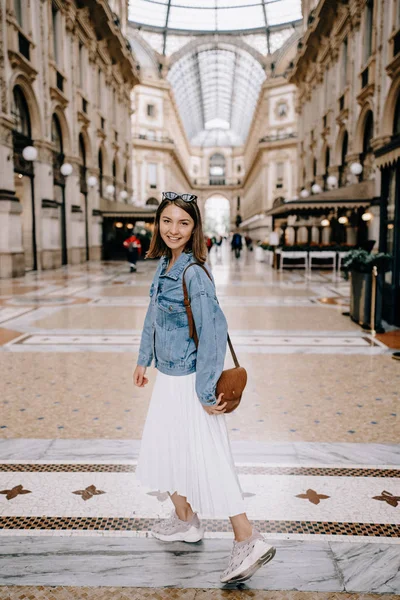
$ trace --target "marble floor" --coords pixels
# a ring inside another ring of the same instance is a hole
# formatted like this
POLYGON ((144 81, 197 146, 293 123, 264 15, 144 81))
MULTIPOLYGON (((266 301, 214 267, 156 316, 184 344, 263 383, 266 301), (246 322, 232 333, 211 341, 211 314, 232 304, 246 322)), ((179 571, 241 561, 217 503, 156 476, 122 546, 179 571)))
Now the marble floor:
POLYGON ((393 598, 400 594, 400 364, 390 356, 400 345, 397 333, 373 337, 348 318, 349 283, 329 272, 315 270, 309 275, 298 269, 278 273, 264 263, 256 263, 251 252, 235 262, 226 251, 221 260, 210 254, 220 300, 239 356, 250 377, 241 408, 227 417, 234 455, 250 518, 277 548, 276 558, 240 588, 221 587, 218 581, 230 551, 232 535, 226 515, 202 515, 206 530, 205 540, 197 544, 164 544, 148 537, 153 521, 168 515, 172 505, 166 493, 142 488, 135 480, 137 455, 155 374, 154 369, 149 369, 150 385, 143 390, 134 389, 131 382, 155 263, 140 263, 137 274, 130 274, 124 263, 89 263, 0 282, 0 599, 176 599, 332 600, 393 598))

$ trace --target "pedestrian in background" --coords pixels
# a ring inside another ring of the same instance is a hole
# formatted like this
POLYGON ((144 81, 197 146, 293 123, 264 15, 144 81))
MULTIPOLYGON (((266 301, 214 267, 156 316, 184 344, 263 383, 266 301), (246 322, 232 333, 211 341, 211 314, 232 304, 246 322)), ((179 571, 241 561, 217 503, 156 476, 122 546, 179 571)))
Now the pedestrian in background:
POLYGON ((236 231, 233 235, 231 243, 232 250, 234 251, 236 259, 240 259, 240 255, 243 245, 242 241, 242 237, 238 231, 236 231))
POLYGON ((123 242, 123 244, 127 251, 127 259, 130 266, 130 272, 136 272, 137 270, 136 263, 141 254, 141 241, 133 234, 123 242))

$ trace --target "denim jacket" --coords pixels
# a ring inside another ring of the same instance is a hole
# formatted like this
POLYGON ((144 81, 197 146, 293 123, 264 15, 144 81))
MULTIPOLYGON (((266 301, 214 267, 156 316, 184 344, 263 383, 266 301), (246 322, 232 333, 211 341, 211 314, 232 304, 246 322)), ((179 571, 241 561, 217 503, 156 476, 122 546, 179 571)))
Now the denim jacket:
POLYGON ((168 265, 168 258, 162 257, 158 265, 150 290, 150 302, 145 319, 137 364, 146 367, 150 366, 153 360, 156 368, 164 374, 178 376, 190 374, 196 371, 196 394, 203 405, 212 405, 216 403, 215 391, 217 382, 223 370, 227 343, 227 322, 217 300, 214 284, 200 267, 192 267, 184 274, 199 342, 197 351, 193 339, 189 337, 189 326, 183 297, 182 278, 185 268, 195 261, 192 253, 182 253, 169 272, 165 272, 168 265))

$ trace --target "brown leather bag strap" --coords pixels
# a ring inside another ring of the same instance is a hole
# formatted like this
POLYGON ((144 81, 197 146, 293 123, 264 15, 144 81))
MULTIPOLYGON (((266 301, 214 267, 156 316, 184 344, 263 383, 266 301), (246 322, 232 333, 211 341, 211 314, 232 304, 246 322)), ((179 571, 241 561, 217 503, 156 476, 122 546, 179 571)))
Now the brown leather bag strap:
MULTIPOLYGON (((193 338, 197 349, 198 345, 198 337, 192 311, 189 297, 185 280, 185 274, 188 269, 193 266, 198 266, 202 268, 206 273, 210 280, 213 282, 211 275, 205 267, 199 263, 192 263, 184 270, 182 280, 183 285, 184 303, 186 310, 188 319, 189 327, 189 337, 193 338)), ((229 333, 228 334, 228 343, 229 347, 235 366, 238 367, 240 366, 230 338, 229 333)))

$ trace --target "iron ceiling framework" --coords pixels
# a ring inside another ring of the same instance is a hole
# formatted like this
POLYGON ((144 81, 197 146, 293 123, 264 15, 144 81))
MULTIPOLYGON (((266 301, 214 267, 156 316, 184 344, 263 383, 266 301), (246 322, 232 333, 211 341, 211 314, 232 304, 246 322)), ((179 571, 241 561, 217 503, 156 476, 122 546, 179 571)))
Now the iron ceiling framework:
POLYGON ((152 0, 132 0, 130 4, 129 17, 130 21, 134 26, 138 26, 164 33, 165 37, 170 33, 179 33, 198 34, 215 32, 234 33, 251 33, 264 32, 268 36, 270 31, 274 28, 295 23, 301 18, 301 0, 196 0, 152 0))
POLYGON ((262 84, 266 79, 262 55, 259 60, 244 48, 226 39, 239 36, 245 41, 246 33, 249 38, 255 34, 265 40, 266 53, 271 54, 276 48, 275 36, 285 32, 293 31, 301 18, 301 0, 131 0, 129 14, 130 26, 159 39, 157 45, 164 55, 169 54, 169 39, 197 39, 198 43, 173 62, 167 76, 173 88, 176 100, 189 141, 195 146, 238 146, 245 143, 262 84), (219 35, 224 35, 224 40, 219 39, 219 35))
POLYGON ((213 145, 221 137, 229 142, 225 145, 237 146, 244 143, 265 75, 263 68, 248 52, 234 46, 216 43, 198 48, 193 52, 185 55, 173 65, 168 75, 168 79, 173 87, 178 106, 188 137, 193 145, 213 145))

